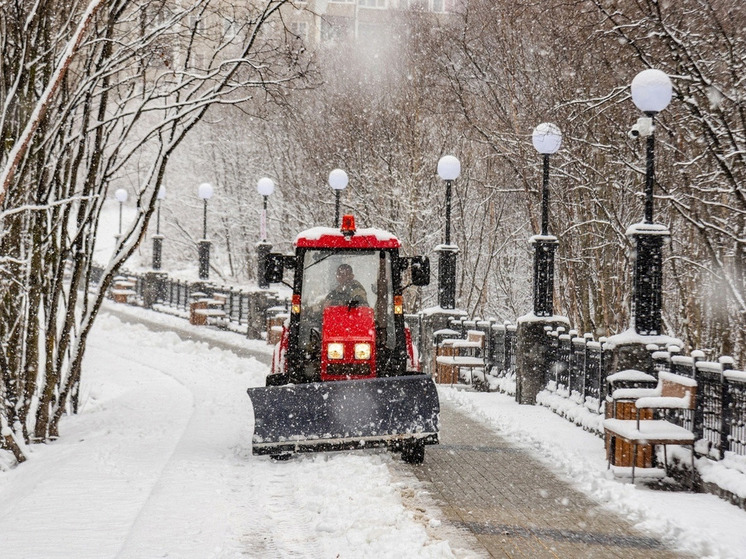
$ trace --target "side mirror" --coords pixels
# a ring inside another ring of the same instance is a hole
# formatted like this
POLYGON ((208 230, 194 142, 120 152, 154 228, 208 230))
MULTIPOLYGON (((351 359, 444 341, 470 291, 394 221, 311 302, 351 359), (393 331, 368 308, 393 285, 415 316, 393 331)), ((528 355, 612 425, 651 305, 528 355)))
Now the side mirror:
POLYGON ((428 256, 416 256, 411 258, 411 262, 410 266, 411 270, 411 276, 412 284, 416 286, 427 286, 430 282, 430 262, 428 256))
POLYGON ((271 253, 267 255, 265 271, 265 281, 268 283, 278 283, 283 281, 285 256, 279 253, 271 253))

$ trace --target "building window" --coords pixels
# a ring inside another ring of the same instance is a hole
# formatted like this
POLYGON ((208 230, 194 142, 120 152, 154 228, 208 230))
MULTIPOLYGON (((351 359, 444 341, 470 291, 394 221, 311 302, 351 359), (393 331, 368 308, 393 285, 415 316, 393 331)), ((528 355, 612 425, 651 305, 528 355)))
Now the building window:
POLYGON ((190 30, 193 30, 196 34, 200 35, 204 34, 205 28, 205 21, 201 15, 193 15, 188 17, 188 23, 190 30))
POLYGON ((223 32, 224 36, 227 40, 231 40, 236 37, 238 33, 239 25, 234 19, 223 19, 223 32))
POLYGON ((321 27, 320 34, 322 42, 333 42, 351 39, 354 34, 354 30, 353 19, 348 17, 330 16, 321 19, 321 27))
POLYGON ((398 5, 399 9, 403 10, 412 9, 420 9, 432 12, 443 13, 447 12, 446 5, 446 0, 399 0, 398 5))
POLYGON ((297 37, 304 41, 308 39, 308 22, 294 22, 290 24, 290 32, 297 37))
POLYGON ((359 0, 359 4, 361 7, 376 8, 386 8, 386 0, 359 0))

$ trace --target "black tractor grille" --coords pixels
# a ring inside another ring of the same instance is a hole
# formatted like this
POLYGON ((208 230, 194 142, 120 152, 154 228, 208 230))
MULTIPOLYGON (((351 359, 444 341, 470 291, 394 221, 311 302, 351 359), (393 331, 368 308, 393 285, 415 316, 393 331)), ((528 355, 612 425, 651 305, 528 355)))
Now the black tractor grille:
POLYGON ((330 363, 327 368, 327 374, 335 376, 366 376, 371 374, 370 363, 330 363))

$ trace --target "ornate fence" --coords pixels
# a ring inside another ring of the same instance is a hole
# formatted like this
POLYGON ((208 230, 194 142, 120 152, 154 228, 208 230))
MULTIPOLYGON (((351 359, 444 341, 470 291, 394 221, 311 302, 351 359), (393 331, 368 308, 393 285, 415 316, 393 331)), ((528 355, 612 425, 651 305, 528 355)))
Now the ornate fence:
POLYGON ((262 333, 266 331, 268 319, 278 313, 287 311, 287 303, 275 291, 261 290, 243 290, 230 286, 222 286, 207 282, 193 282, 170 278, 166 274, 149 272, 137 273, 122 271, 118 279, 124 279, 135 285, 131 288, 135 292, 134 303, 159 311, 173 310, 182 313, 190 313, 190 308, 196 297, 205 297, 212 298, 219 294, 225 301, 222 308, 225 314, 222 319, 227 323, 242 331, 245 326, 247 337, 260 339, 262 333))
MULTIPOLYGON (((669 410, 667 419, 692 430, 697 438, 697 453, 716 460, 723 459, 726 451, 746 457, 746 371, 734 370, 732 358, 722 357, 715 361, 706 361, 702 351, 693 351, 691 356, 682 356, 677 346, 660 347, 648 346, 655 367, 647 372, 656 378, 662 370, 697 380, 696 406, 694 410, 669 410)), ((547 327, 546 336, 552 364, 545 372, 545 390, 567 399, 600 416, 604 415, 606 394, 605 364, 609 351, 604 349, 605 337, 595 341, 590 333, 581 336, 574 330, 567 331, 562 327, 555 329, 547 327)), ((463 338, 469 330, 480 330, 486 334, 484 351, 487 373, 495 379, 508 379, 516 377, 516 326, 509 324, 499 324, 494 321, 452 319, 448 327, 463 338)), ((511 385, 505 382, 494 385, 502 387, 511 385)))

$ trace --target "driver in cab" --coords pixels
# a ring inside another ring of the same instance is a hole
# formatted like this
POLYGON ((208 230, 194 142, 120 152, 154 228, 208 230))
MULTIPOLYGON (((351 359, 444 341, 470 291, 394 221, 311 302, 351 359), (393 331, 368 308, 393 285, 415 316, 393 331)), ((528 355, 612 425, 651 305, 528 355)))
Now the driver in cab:
POLYGON ((354 274, 352 268, 349 264, 341 264, 337 269, 336 274, 337 286, 333 288, 324 301, 324 308, 331 306, 368 306, 367 295, 365 290, 361 283, 355 280, 354 274))

